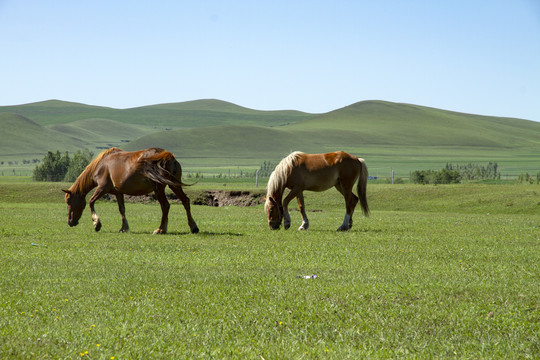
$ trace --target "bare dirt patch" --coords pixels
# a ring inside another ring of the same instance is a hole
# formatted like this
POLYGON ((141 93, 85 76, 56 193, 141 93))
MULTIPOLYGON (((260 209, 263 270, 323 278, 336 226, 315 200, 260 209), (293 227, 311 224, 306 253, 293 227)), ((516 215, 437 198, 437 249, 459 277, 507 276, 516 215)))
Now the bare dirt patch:
MULTIPOLYGON (((236 191, 214 190, 209 190, 198 193, 190 193, 187 195, 191 198, 191 203, 195 205, 202 205, 218 207, 225 206, 255 206, 264 202, 262 193, 255 193, 248 191, 236 191)), ((153 193, 148 195, 136 196, 125 195, 125 201, 132 203, 152 203, 158 201, 153 193)), ((168 192, 167 197, 169 201, 178 200, 177 195, 168 192)), ((116 201, 116 196, 108 194, 103 197, 104 200, 116 201)))
POLYGON ((192 203, 198 205, 205 205, 217 207, 224 206, 254 206, 263 203, 263 194, 259 193, 254 193, 247 191, 236 191, 212 190, 210 191, 205 191, 191 201, 192 203))

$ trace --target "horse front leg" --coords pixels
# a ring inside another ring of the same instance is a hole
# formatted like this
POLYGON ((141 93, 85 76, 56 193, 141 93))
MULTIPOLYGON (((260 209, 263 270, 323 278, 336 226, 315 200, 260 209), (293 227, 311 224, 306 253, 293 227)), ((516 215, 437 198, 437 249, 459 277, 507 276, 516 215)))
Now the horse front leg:
POLYGON ((170 187, 172 190, 178 197, 182 203, 185 209, 191 233, 198 233, 199 229, 197 225, 192 216, 190 206, 190 200, 183 190, 180 186, 176 187, 170 187))
POLYGON ((302 217, 302 223, 298 230, 307 230, 309 227, 309 222, 305 209, 304 201, 303 192, 300 192, 297 197, 298 207, 301 213, 302 217))
POLYGON ((93 223, 94 228, 96 232, 100 231, 102 225, 99 217, 95 211, 94 203, 106 193, 103 188, 98 187, 94 192, 92 196, 89 201, 89 207, 91 212, 91 216, 93 223))
POLYGON ((156 187, 154 190, 156 197, 160 204, 162 212, 162 216, 161 223, 158 229, 157 228, 152 234, 165 234, 167 231, 168 220, 168 216, 170 205, 166 197, 164 190, 165 186, 160 185, 156 185, 156 187))
POLYGON ((298 194, 302 192, 302 190, 301 189, 297 187, 293 187, 289 193, 285 198, 282 203, 283 209, 283 214, 284 226, 285 230, 289 229, 291 224, 291 220, 290 215, 288 209, 288 205, 293 198, 297 197, 298 194))
POLYGON ((125 216, 125 207, 124 198, 123 194, 117 194, 116 196, 119 210, 122 220, 122 226, 120 230, 119 231, 120 233, 124 233, 129 231, 129 226, 127 220, 125 216))

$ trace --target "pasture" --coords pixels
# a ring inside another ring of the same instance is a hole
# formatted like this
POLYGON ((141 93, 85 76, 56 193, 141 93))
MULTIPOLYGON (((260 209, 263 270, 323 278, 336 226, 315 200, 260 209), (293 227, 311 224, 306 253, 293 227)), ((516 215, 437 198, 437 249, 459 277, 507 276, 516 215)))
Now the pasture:
MULTIPOLYGON (((96 234, 87 208, 78 227, 68 228, 62 189, 66 184, 39 184, 0 180, 0 294, 0 358, 79 359, 185 358, 315 359, 402 358, 539 358, 540 347, 540 185, 484 185, 474 184, 443 186, 399 185, 367 185, 372 217, 363 219, 357 211, 354 226, 348 233, 335 232, 344 217, 343 198, 333 189, 323 193, 304 193, 311 228, 305 232, 294 231, 300 224, 300 213, 291 210, 293 224, 290 230, 269 231, 262 205, 251 207, 222 207, 192 206, 193 215, 202 232, 190 235, 182 205, 173 202, 169 218, 169 235, 150 235, 160 221, 159 203, 126 203, 130 233, 118 234, 121 222, 115 202, 99 200, 95 205, 104 227, 96 234), (297 276, 314 274, 316 279, 304 279, 297 276)), ((192 200, 203 189, 223 189, 225 184, 204 182, 186 190, 192 200)), ((227 184, 226 189, 254 189, 248 184, 227 184)))

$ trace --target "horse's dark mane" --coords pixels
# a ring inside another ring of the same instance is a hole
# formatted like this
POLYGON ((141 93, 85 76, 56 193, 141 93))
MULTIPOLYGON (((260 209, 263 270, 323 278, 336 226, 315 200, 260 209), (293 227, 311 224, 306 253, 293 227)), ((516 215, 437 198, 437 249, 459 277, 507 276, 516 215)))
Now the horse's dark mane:
POLYGON ((96 186, 93 179, 93 175, 98 165, 104 158, 112 153, 122 151, 121 149, 115 147, 102 151, 95 159, 94 159, 89 163, 85 169, 79 176, 69 190, 73 193, 84 194, 84 195, 94 187, 96 186))

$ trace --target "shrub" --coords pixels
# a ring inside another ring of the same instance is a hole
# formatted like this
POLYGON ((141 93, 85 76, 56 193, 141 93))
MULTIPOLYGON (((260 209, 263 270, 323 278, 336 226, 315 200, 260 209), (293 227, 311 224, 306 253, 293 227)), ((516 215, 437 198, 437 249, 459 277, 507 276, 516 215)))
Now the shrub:
POLYGON ((62 155, 58 149, 55 153, 48 151, 41 164, 36 166, 33 172, 33 179, 36 181, 51 181, 55 182, 62 181, 74 181, 86 167, 91 160, 93 155, 89 150, 85 149, 84 151, 78 150, 71 160, 67 151, 62 155))
POLYGON ((410 178, 410 182, 418 184, 451 184, 460 183, 461 177, 459 171, 455 170, 441 169, 440 171, 428 170, 417 170, 411 173, 410 178))

